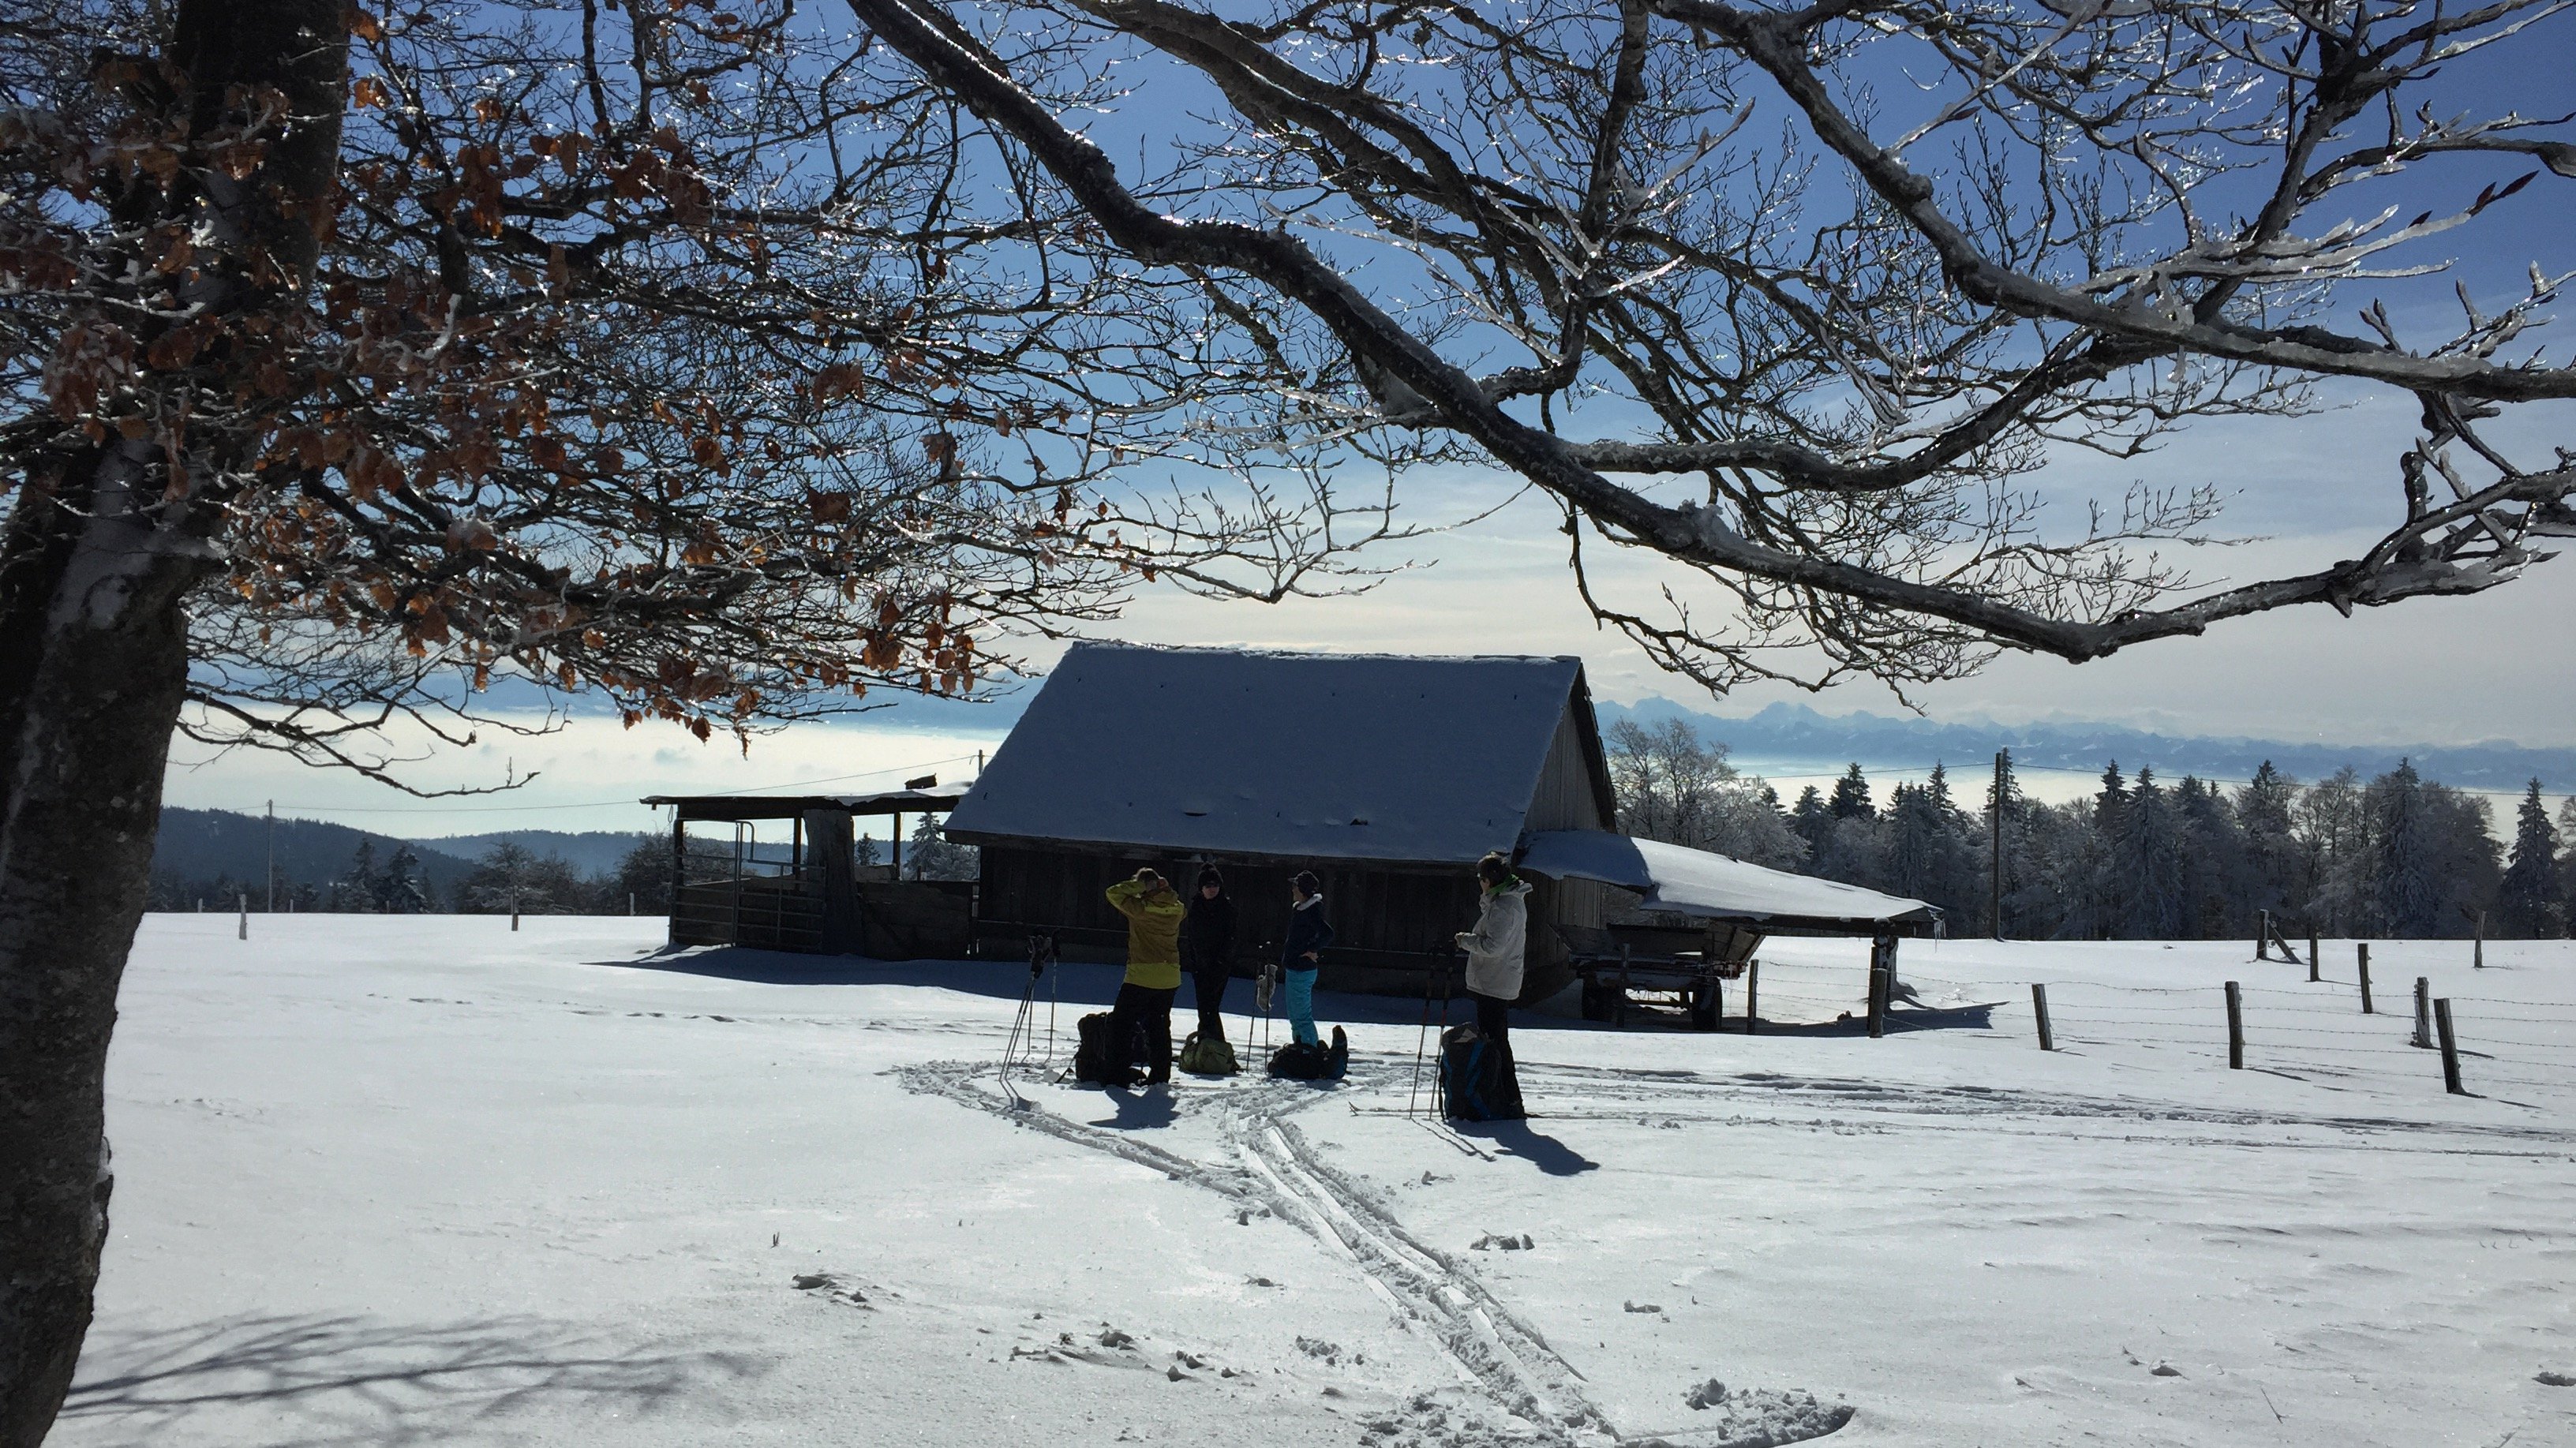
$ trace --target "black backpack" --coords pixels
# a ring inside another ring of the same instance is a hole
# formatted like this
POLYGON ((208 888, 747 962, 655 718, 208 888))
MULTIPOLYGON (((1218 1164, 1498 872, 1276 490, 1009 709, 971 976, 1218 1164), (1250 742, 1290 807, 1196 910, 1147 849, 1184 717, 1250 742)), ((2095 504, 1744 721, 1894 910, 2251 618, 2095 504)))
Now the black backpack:
POLYGON ((1463 1024, 1445 1031, 1440 1039, 1439 1083, 1443 1114, 1452 1119, 1476 1121, 1492 1120, 1503 1103, 1497 1100, 1500 1086, 1500 1057, 1485 1034, 1473 1024, 1463 1024))
POLYGON ((1122 1051, 1113 1046, 1112 1012, 1096 1012, 1082 1016, 1077 1023, 1078 1043, 1074 1056, 1073 1073, 1076 1081, 1114 1086, 1132 1085, 1136 1077, 1131 1050, 1122 1051))
POLYGON ((1270 1058, 1267 1069, 1270 1076, 1302 1080, 1338 1079, 1345 1074, 1347 1055, 1346 1037, 1341 1027, 1335 1026, 1332 1044, 1291 1042, 1278 1048, 1270 1058))

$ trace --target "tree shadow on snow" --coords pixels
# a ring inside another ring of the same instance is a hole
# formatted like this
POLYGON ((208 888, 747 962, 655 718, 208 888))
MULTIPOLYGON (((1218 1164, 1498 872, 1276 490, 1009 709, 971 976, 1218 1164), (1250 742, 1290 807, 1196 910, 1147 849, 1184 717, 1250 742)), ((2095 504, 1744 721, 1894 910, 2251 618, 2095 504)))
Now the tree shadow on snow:
POLYGON ((524 1409, 571 1408, 585 1415, 645 1413, 714 1382, 746 1381, 766 1369, 747 1355, 610 1346, 576 1325, 523 1316, 474 1320, 444 1326, 393 1324, 355 1315, 245 1316, 152 1331, 92 1333, 60 1417, 112 1428, 136 1442, 214 1441, 249 1429, 258 1441, 281 1448, 328 1444, 406 1444, 450 1441, 470 1423, 524 1409))
POLYGON ((1452 1123, 1460 1135, 1484 1139, 1501 1152, 1528 1160, 1546 1175, 1572 1176, 1598 1169, 1600 1165, 1562 1142, 1534 1129, 1525 1121, 1496 1121, 1480 1123, 1452 1123))

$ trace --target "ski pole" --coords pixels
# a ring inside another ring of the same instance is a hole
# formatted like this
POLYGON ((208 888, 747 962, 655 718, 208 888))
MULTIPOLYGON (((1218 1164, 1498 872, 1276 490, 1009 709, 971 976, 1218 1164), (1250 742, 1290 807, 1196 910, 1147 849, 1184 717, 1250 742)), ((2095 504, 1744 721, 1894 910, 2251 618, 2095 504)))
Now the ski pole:
POLYGON ((1417 1053, 1411 1088, 1408 1097, 1408 1118, 1416 1114, 1421 1074, 1427 1040, 1433 985, 1439 966, 1426 966, 1426 986, 1420 1027, 1417 1038, 1417 1053))

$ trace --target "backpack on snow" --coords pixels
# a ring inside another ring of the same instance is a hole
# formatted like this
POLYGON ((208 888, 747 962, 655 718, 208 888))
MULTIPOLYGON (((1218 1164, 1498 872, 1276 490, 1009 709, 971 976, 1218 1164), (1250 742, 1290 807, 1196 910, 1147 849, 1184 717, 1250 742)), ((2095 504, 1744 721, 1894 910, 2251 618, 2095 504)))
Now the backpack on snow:
POLYGON ((1237 1074, 1240 1070, 1238 1059, 1228 1040, 1222 1036, 1206 1037, 1194 1031, 1188 1035, 1179 1053, 1178 1066, 1182 1071, 1194 1074, 1220 1076, 1237 1074))
POLYGON ((1112 1012, 1096 1012, 1082 1016, 1077 1023, 1078 1042, 1074 1056, 1073 1071, 1075 1081, 1116 1086, 1132 1085, 1136 1077, 1132 1060, 1121 1058, 1133 1056, 1132 1049, 1121 1051, 1113 1045, 1112 1012))
POLYGON ((1318 1043, 1291 1042, 1278 1048, 1271 1057, 1267 1069, 1270 1076, 1302 1080, 1338 1079, 1346 1073, 1347 1039, 1341 1027, 1335 1026, 1331 1046, 1318 1043))
POLYGON ((1505 1103, 1499 1102, 1501 1057, 1485 1034, 1473 1024, 1463 1024, 1445 1031, 1440 1039, 1439 1088, 1443 1115, 1455 1120, 1482 1121, 1494 1119, 1505 1103))

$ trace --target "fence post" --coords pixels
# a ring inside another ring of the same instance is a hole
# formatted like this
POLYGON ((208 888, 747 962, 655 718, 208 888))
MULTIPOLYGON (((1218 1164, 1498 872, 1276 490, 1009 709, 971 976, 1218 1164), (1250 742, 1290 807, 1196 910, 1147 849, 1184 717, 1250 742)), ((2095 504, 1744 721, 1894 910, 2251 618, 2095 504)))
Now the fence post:
POLYGON ((239 916, 237 939, 247 941, 247 898, 245 893, 237 897, 239 916))
POLYGON ((2362 1014, 2375 1014, 2372 993, 2369 960, 2369 944, 2360 942, 2357 947, 2357 965, 2362 1014))
POLYGON ((2460 1076, 2449 998, 2439 998, 2432 1002, 2441 1050, 2446 1091, 2451 1094, 2466 1094, 2460 1076))
POLYGON ((2033 982, 2032 990, 2039 1046, 2044 1051, 2053 1051, 2053 1039, 2044 983, 2033 982))
POLYGON ((2429 999, 2429 978, 2418 976, 2414 988, 2415 1028, 2411 1044, 2419 1049, 2432 1047, 2429 999))
POLYGON ((1867 1035, 1876 1040, 1883 1036, 1886 1007, 1889 994, 1888 981, 1892 973, 1891 953, 1885 936, 1873 940, 1870 962, 1869 988, 1867 1014, 1867 1035))
POLYGON ((2480 910, 2475 915, 2473 939, 2473 968, 2483 968, 2483 934, 2486 915, 2486 911, 2480 910))
POLYGON ((2308 959, 2309 981, 2315 983, 2320 981, 2319 969, 2320 965, 2319 942, 2317 934, 2312 927, 2309 936, 2309 955, 2308 959))
POLYGON ((515 896, 511 903, 510 922, 510 928, 514 933, 520 929, 520 903, 515 896))
POLYGON ((2264 961, 2269 959, 2271 929, 2270 924, 2270 911, 2258 911, 2256 935, 2256 960, 2264 961))
POLYGON ((1758 982, 1759 962, 1758 958, 1748 962, 1745 995, 1746 1018, 1745 1031, 1748 1035, 1757 1034, 1758 1012, 1758 982))
POLYGON ((2244 1047, 2239 982, 2229 980, 2225 985, 2225 992, 2229 1042, 2229 1064, 2231 1069, 2244 1069, 2244 1047))
POLYGON ((630 891, 629 898, 629 915, 633 916, 637 913, 636 906, 637 897, 635 892, 630 891))

